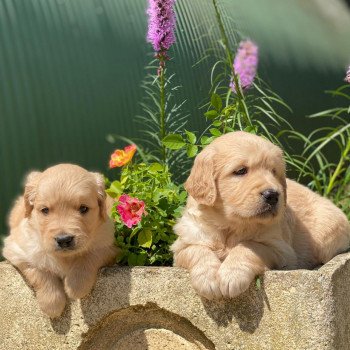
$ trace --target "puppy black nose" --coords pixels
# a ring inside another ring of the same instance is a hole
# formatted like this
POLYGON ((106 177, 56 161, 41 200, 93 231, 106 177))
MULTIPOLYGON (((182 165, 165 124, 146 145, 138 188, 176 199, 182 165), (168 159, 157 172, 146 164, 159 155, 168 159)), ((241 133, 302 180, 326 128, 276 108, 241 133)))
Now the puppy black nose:
POLYGON ((267 204, 274 205, 276 205, 278 201, 279 193, 276 191, 272 189, 268 189, 264 191, 260 194, 263 196, 264 200, 267 204))
POLYGON ((55 239, 58 247, 61 248, 71 248, 74 244, 74 236, 66 234, 62 234, 57 236, 56 235, 55 239))

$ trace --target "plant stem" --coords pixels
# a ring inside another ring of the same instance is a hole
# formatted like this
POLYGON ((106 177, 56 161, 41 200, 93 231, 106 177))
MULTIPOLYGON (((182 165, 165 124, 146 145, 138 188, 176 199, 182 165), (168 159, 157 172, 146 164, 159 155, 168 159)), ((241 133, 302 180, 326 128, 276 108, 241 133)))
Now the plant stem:
POLYGON ((224 45, 227 58, 228 63, 229 62, 231 68, 233 66, 232 55, 232 53, 230 49, 229 44, 228 38, 226 34, 225 30, 217 4, 217 0, 211 0, 213 1, 213 5, 215 9, 216 18, 218 23, 221 35, 222 40, 224 45))
POLYGON ((232 73, 233 81, 235 87, 237 98, 239 104, 240 110, 247 124, 248 125, 252 126, 251 120, 250 120, 248 111, 244 102, 244 96, 240 86, 238 77, 234 69, 232 57, 233 57, 232 51, 230 50, 228 38, 225 30, 219 9, 217 4, 217 0, 212 0, 215 11, 216 17, 220 31, 222 41, 224 45, 228 63, 232 73))
POLYGON ((162 142, 164 138, 166 133, 165 126, 165 82, 164 65, 165 61, 161 56, 160 61, 159 73, 160 95, 160 128, 159 133, 161 148, 161 154, 164 164, 166 164, 166 151, 165 147, 162 142))
POLYGON ((335 182, 341 171, 345 160, 347 156, 350 151, 350 140, 349 138, 345 149, 342 154, 339 162, 330 180, 326 190, 326 195, 330 195, 329 194, 332 190, 335 182))

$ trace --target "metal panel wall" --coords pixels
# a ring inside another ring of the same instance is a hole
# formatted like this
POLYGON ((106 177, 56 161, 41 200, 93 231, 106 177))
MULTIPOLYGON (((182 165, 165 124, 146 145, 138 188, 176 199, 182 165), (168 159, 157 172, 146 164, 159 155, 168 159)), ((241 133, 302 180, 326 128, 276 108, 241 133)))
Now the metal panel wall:
MULTIPOLYGON (((146 0, 0 0, 0 209, 0 233, 5 233, 5 214, 16 195, 20 193, 23 176, 31 169, 41 169, 59 162, 73 162, 94 170, 107 171, 108 157, 114 146, 106 142, 106 135, 112 132, 131 137, 138 135, 138 126, 133 123, 133 117, 140 112, 138 104, 142 95, 140 84, 145 74, 144 66, 152 59, 152 49, 145 41, 147 23, 145 14, 146 0)), ((204 124, 203 113, 198 107, 208 97, 210 61, 205 59, 200 65, 195 65, 204 55, 217 35, 213 11, 208 11, 210 0, 177 0, 178 20, 177 43, 171 53, 173 58, 168 67, 177 72, 177 82, 183 86, 178 98, 187 99, 186 108, 191 115, 190 128, 199 129, 204 124)), ((316 79, 313 70, 295 73, 294 67, 271 67, 268 59, 262 58, 262 71, 284 96, 290 96, 298 114, 310 110, 310 104, 319 105, 327 101, 320 98, 322 89, 333 87, 328 83, 330 75, 326 73, 316 79), (309 94, 307 102, 301 98, 311 88, 318 87, 315 95, 309 94), (300 86, 300 79, 310 85, 300 86)), ((233 39, 234 31, 231 26, 228 31, 233 39)))

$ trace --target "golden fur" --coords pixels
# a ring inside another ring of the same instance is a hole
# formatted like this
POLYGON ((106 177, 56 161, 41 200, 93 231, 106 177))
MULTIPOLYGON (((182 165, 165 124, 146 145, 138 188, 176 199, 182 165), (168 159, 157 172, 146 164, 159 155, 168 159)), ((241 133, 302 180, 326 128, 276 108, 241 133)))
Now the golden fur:
POLYGON ((7 259, 21 271, 35 290, 39 305, 43 312, 52 318, 57 317, 63 312, 66 302, 66 295, 73 299, 81 298, 88 294, 94 285, 99 268, 114 261, 117 251, 114 245, 114 231, 113 224, 107 215, 103 176, 97 173, 91 173, 78 166, 69 164, 60 164, 47 169, 43 172, 33 172, 28 175, 25 186, 24 196, 19 198, 15 204, 9 216, 10 235, 4 241, 3 255, 7 259), (71 235, 73 239, 72 247, 66 248, 61 248, 56 241, 60 235, 71 235), (85 214, 79 211, 82 206, 86 206, 88 210, 85 214), (43 213, 43 208, 48 208, 48 213, 43 213))
POLYGON ((193 286, 198 294, 209 299, 227 297, 235 297, 245 291, 256 276, 269 269, 313 268, 332 259, 335 255, 348 249, 350 240, 350 225, 343 212, 328 200, 314 193, 307 188, 291 180, 285 178, 285 167, 282 152, 279 148, 263 138, 244 132, 233 132, 217 138, 198 155, 185 186, 189 194, 187 205, 182 217, 174 227, 178 237, 172 247, 175 265, 189 269, 193 286), (262 193, 270 188, 279 193, 278 202, 273 209, 264 201, 262 193), (246 174, 238 176, 237 171, 243 168, 248 169, 246 174))

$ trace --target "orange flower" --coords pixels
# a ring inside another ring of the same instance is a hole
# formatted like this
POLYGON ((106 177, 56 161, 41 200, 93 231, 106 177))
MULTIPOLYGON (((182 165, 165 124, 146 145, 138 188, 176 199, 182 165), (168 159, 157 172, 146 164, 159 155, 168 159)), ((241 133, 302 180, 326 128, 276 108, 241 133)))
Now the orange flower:
POLYGON ((132 158, 136 151, 136 145, 132 144, 133 145, 126 146, 123 150, 119 149, 115 150, 111 157, 109 164, 110 169, 111 168, 120 167, 126 165, 132 158))

